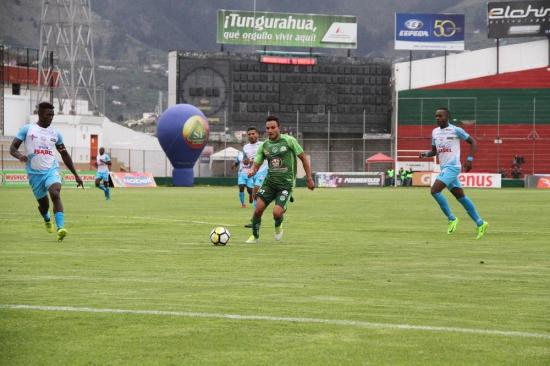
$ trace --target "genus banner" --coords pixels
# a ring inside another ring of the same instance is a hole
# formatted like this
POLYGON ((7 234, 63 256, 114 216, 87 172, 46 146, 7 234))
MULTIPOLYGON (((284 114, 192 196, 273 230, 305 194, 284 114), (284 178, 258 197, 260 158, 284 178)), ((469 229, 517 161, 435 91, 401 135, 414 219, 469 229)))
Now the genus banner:
POLYGON ((220 9, 218 13, 217 26, 217 43, 224 44, 253 45, 302 47, 311 48, 315 47, 328 48, 357 48, 357 18, 353 16, 345 16, 310 14, 288 13, 258 12, 220 9))
MULTIPOLYGON (((501 188, 501 174, 481 173, 461 173, 458 177, 459 181, 463 187, 480 188, 501 188)), ((439 173, 432 173, 431 176, 430 187, 434 183, 439 173)))
POLYGON ((550 36, 550 1, 546 0, 541 0, 537 1, 524 1, 488 2, 488 17, 487 21, 489 38, 529 37, 538 36, 550 36))
POLYGON ((385 174, 381 172, 344 172, 340 173, 320 172, 315 174, 316 186, 321 188, 356 187, 383 187, 385 174))
POLYGON ((464 50, 464 15, 460 14, 428 14, 406 13, 396 13, 395 18, 395 49, 400 50, 445 50, 460 51, 464 50))
POLYGON ((152 173, 145 172, 123 173, 119 173, 111 172, 110 176, 113 183, 114 187, 141 188, 157 187, 152 173))

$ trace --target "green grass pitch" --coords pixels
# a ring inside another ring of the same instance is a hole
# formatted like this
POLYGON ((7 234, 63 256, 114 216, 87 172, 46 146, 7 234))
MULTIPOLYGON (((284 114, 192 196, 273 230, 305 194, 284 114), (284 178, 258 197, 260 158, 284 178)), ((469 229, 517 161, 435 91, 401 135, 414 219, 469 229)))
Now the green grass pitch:
POLYGON ((457 233, 446 235, 446 221, 426 188, 374 189, 298 189, 285 217, 283 241, 274 241, 270 206, 264 215, 259 245, 243 244, 251 232, 243 227, 251 217, 251 209, 240 209, 236 186, 113 190, 113 201, 106 202, 98 189, 62 189, 68 237, 60 244, 43 227, 30 189, 0 189, 0 365, 453 365, 550 365, 550 210, 548 192, 518 189, 490 190, 466 190, 490 226, 485 238, 475 241, 475 227, 461 206, 445 192, 460 221, 457 233), (217 225, 227 226, 233 235, 227 247, 214 247, 208 240, 210 230, 217 225))

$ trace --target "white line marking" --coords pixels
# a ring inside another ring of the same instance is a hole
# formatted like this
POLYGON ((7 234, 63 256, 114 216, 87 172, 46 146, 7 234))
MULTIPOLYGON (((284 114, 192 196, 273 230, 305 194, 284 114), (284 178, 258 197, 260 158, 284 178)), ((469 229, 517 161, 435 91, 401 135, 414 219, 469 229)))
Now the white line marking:
POLYGON ((281 322, 338 325, 375 329, 417 330, 435 332, 460 333, 490 335, 509 337, 538 338, 545 339, 550 339, 550 333, 539 333, 485 329, 433 326, 428 326, 404 324, 379 323, 362 321, 295 317, 287 317, 214 313, 191 312, 177 311, 143 310, 132 310, 82 307, 25 305, 0 304, 0 309, 23 310, 53 311, 70 312, 101 313, 143 315, 151 315, 181 317, 198 318, 209 318, 258 321, 281 322))
MULTIPOLYGON (((192 220, 177 219, 169 218, 154 217, 138 216, 123 216, 125 215, 117 216, 109 216, 101 215, 101 217, 119 219, 119 220, 124 218, 129 219, 145 220, 152 221, 176 222, 180 223, 197 224, 204 224, 224 226, 235 226, 234 224, 222 223, 216 223, 204 221, 192 220)), ((78 216, 83 217, 80 215, 73 215, 78 216)))

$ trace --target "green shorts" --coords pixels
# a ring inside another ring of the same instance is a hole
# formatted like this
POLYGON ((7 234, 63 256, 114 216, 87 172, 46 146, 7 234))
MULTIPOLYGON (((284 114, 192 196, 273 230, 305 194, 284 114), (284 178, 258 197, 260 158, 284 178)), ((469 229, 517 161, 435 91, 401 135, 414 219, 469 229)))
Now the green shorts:
POLYGON ((278 205, 286 209, 289 201, 292 194, 292 186, 276 186, 264 181, 264 183, 257 193, 257 196, 263 200, 267 206, 273 201, 275 201, 275 205, 278 205))

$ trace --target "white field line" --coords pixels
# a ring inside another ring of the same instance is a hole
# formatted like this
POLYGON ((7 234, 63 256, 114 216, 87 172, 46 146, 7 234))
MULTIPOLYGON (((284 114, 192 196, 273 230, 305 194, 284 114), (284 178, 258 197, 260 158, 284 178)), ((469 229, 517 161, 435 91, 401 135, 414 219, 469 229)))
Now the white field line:
MULTIPOLYGON (((234 226, 236 225, 225 223, 217 223, 204 221, 194 220, 177 219, 169 218, 150 217, 144 216, 127 216, 123 215, 117 216, 109 216, 101 215, 101 217, 111 218, 116 219, 134 219, 138 220, 157 221, 167 222, 182 223, 202 225, 203 224, 215 225, 224 226, 234 226)), ((79 216, 78 214, 73 216, 79 216)))
MULTIPOLYGON (((169 222, 200 225, 206 224, 210 225, 227 226, 240 226, 236 224, 223 223, 194 220, 190 220, 171 218, 153 217, 143 216, 111 215, 100 215, 100 217, 108 218, 113 219, 117 219, 122 222, 124 219, 128 219, 143 220, 152 221, 169 222)), ((20 218, 15 219, 3 217, 6 213, 1 213, 0 220, 9 221, 14 221, 21 222, 20 218)), ((73 214, 69 217, 83 217, 87 215, 85 215, 73 214)), ((37 220, 26 220, 30 222, 34 222, 37 220)))
POLYGON ((132 310, 82 307, 56 306, 23 305, 7 304, 0 304, 0 309, 23 310, 29 310, 61 312, 101 313, 114 314, 148 315, 195 318, 210 318, 249 321, 283 322, 296 323, 338 325, 374 329, 415 330, 433 332, 474 334, 495 336, 532 338, 550 339, 550 333, 539 333, 515 331, 510 331, 454 327, 430 326, 403 324, 381 323, 351 320, 326 319, 318 318, 288 317, 253 315, 248 315, 193 312, 149 310, 132 310))

